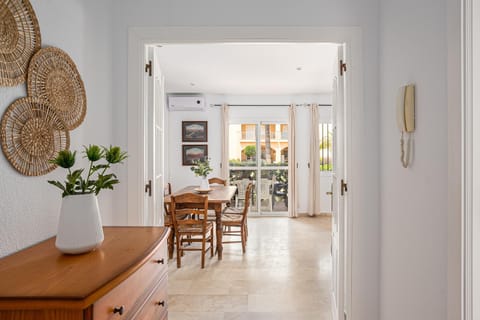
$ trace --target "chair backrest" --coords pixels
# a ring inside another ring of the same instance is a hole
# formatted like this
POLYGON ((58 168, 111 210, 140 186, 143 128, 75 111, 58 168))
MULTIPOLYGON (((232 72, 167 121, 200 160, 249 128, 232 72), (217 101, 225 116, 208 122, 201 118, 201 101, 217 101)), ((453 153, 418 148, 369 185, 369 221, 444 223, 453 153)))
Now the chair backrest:
POLYGON ((270 191, 272 184, 272 180, 266 179, 261 179, 260 194, 260 198, 262 199, 266 199, 270 197, 271 195, 270 191))
POLYGON ((204 231, 205 231, 207 223, 208 209, 208 196, 191 193, 186 193, 178 195, 174 196, 171 196, 172 210, 172 215, 174 226, 178 231, 178 227, 186 226, 184 227, 193 226, 202 226, 204 231))
POLYGON ((250 205, 251 193, 253 188, 253 184, 251 181, 247 186, 245 193, 245 200, 244 207, 242 213, 242 222, 246 220, 249 211, 250 205))
POLYGON ((241 180, 237 182, 238 198, 241 199, 245 199, 246 194, 246 190, 247 186, 251 183, 249 179, 244 178, 244 179, 241 180))
MULTIPOLYGON (((172 194, 171 188, 171 184, 170 183, 166 183, 164 186, 164 197, 172 194)), ((165 203, 164 204, 165 215, 166 214, 168 215, 171 214, 170 205, 169 205, 165 203)))
POLYGON ((226 186, 227 184, 227 180, 222 179, 217 177, 213 177, 213 178, 208 179, 208 183, 211 184, 215 184, 222 185, 226 186))

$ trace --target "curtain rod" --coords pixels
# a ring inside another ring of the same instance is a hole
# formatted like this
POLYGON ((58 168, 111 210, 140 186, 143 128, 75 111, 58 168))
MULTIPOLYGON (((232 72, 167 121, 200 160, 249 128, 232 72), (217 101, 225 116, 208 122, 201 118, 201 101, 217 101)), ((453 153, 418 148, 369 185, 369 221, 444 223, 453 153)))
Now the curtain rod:
MULTIPOLYGON (((242 106, 249 107, 259 106, 272 107, 289 107, 290 105, 289 103, 288 105, 282 104, 226 104, 229 106, 238 107, 242 106)), ((313 104, 293 104, 298 107, 305 106, 310 106, 313 104)), ((220 107, 224 105, 222 104, 212 104, 209 106, 214 107, 220 107)), ((319 106, 332 106, 332 104, 316 104, 319 106)))

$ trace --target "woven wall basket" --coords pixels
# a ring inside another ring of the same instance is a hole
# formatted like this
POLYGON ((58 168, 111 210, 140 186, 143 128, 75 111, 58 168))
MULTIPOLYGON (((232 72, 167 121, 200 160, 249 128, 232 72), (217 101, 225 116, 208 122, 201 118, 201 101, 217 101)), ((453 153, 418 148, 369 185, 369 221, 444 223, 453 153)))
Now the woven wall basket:
POLYGON ((74 63, 67 53, 58 48, 50 47, 41 49, 32 57, 28 70, 27 87, 29 96, 36 97, 45 100, 58 114, 65 123, 69 131, 79 126, 84 120, 86 113, 86 95, 83 82, 74 63))
POLYGON ((1 122, 1 131, 2 149, 8 160, 20 173, 29 176, 36 176, 43 175, 55 169, 56 165, 49 163, 49 160, 55 158, 58 152, 69 148, 70 140, 68 131, 63 122, 54 110, 46 103, 38 99, 30 97, 18 99, 8 107, 3 116, 1 122))
POLYGON ((0 3, 0 86, 15 86, 21 83, 25 82, 29 62, 34 53, 40 49, 41 43, 40 31, 37 19, 30 3, 28 0, 2 0, 0 3))

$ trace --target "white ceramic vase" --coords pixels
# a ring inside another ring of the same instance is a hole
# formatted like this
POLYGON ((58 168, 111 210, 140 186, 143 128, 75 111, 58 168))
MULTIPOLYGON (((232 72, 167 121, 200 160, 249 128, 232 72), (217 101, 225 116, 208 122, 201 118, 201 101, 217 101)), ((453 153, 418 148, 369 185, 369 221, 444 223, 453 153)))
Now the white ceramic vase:
POLYGON ((79 254, 91 251, 98 247, 104 240, 101 218, 98 205, 97 197, 93 194, 84 194, 82 195, 71 195, 63 198, 61 208, 59 220, 57 236, 55 246, 62 252, 68 254, 79 254))
POLYGON ((201 190, 209 190, 209 186, 208 179, 207 177, 202 177, 202 178, 199 188, 201 190))

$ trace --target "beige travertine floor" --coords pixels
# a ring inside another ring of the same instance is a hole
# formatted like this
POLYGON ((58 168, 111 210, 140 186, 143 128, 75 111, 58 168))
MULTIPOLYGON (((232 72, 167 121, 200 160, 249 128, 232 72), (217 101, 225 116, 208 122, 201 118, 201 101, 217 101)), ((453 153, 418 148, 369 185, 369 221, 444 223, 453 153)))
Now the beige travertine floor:
POLYGON ((168 304, 170 320, 198 319, 213 320, 234 319, 247 320, 323 320, 330 319, 330 286, 331 268, 330 245, 330 217, 305 217, 294 219, 279 217, 271 218, 250 218, 248 222, 249 226, 249 236, 246 253, 242 255, 241 244, 224 244, 223 260, 219 262, 216 256, 208 258, 205 269, 200 269, 200 252, 186 252, 182 260, 182 267, 177 270, 175 257, 169 263, 169 295, 168 304))

